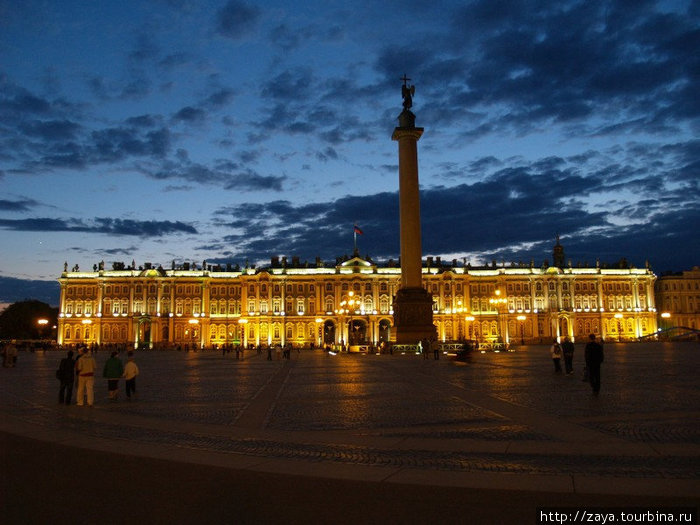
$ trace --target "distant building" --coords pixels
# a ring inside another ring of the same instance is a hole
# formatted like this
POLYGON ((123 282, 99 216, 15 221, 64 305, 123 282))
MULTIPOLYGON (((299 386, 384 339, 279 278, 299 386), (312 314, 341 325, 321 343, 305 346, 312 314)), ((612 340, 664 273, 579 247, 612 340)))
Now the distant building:
MULTIPOLYGON (((314 264, 274 257, 268 267, 242 269, 207 265, 197 268, 188 264, 170 269, 114 265, 116 269, 104 270, 103 263, 86 272, 65 267, 59 281, 61 287, 58 344, 113 343, 153 347, 183 345, 200 347, 230 344, 266 345, 291 343, 295 345, 362 345, 394 340, 392 301, 400 285, 400 267, 391 261, 382 265, 356 255, 328 264, 317 259, 314 264)), ((561 266, 525 264, 471 266, 428 257, 422 267, 423 285, 433 296, 433 319, 440 341, 476 340, 484 344, 500 342, 546 342, 566 336, 581 341, 591 332, 609 340, 629 340, 656 332, 657 327, 654 288, 656 277, 649 268, 608 267, 563 267, 563 249, 557 240, 555 259, 561 266)))
POLYGON ((660 315, 659 325, 663 328, 667 328, 673 326, 690 328, 695 330, 700 329, 700 267, 696 266, 691 270, 678 273, 661 275, 656 282, 655 291, 658 311, 660 315))

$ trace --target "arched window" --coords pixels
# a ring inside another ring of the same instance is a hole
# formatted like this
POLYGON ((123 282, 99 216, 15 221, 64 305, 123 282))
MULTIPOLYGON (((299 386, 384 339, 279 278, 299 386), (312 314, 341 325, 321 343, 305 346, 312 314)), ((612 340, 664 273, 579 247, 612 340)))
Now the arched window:
POLYGON ((380 311, 382 314, 386 314, 389 312, 390 308, 389 298, 387 296, 383 296, 381 297, 380 298, 380 311))

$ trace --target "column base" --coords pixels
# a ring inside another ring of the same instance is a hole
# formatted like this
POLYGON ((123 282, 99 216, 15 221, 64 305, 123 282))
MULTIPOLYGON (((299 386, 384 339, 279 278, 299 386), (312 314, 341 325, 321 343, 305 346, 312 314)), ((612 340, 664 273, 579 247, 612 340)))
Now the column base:
POLYGON ((401 344, 415 344, 422 340, 436 338, 436 329, 433 324, 432 295, 423 288, 402 288, 396 294, 393 305, 394 315, 394 325, 396 332, 396 343, 401 344))

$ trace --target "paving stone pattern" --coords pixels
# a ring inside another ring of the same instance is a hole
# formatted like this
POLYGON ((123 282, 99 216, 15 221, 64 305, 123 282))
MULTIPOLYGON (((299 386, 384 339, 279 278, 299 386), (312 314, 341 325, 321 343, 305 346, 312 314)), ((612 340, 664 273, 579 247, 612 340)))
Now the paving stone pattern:
MULTIPOLYGON (((546 346, 530 346, 508 353, 476 353, 465 364, 446 357, 434 362, 412 355, 329 355, 319 351, 292 352, 292 360, 266 360, 266 355, 248 351, 242 360, 216 352, 137 352, 136 359, 142 374, 137 378, 138 400, 109 402, 105 381, 97 377, 95 408, 57 405, 58 382, 53 375, 63 352, 21 353, 16 368, 1 370, 0 393, 4 401, 0 412, 25 423, 102 438, 157 444, 200 450, 307 461, 452 471, 595 475, 616 477, 697 479, 700 475, 700 391, 696 376, 700 363, 700 344, 649 343, 643 344, 607 345, 600 396, 592 396, 589 385, 581 381, 583 348, 577 345, 574 375, 555 374, 546 346), (685 445, 682 452, 617 454, 604 447, 596 452, 596 442, 611 444, 685 445), (551 447, 571 442, 571 453, 551 453, 551 447), (511 445, 531 445, 532 452, 510 452, 511 445)), ((99 371, 108 354, 98 353, 99 371)))

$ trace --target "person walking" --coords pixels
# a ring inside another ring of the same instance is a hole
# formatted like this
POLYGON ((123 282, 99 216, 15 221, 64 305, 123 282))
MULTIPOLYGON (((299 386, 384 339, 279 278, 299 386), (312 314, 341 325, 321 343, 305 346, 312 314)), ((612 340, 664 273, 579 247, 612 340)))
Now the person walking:
POLYGON ((601 384, 601 365, 604 360, 604 352, 602 344, 597 342, 595 334, 589 334, 589 341, 585 347, 585 359, 588 372, 589 381, 594 395, 598 395, 601 384))
POLYGON ((126 381, 126 387, 125 385, 127 400, 131 401, 131 395, 134 394, 134 399, 136 396, 136 385, 135 378, 139 375, 139 371, 138 367, 134 361, 133 352, 129 351, 127 355, 127 362, 124 368, 123 375, 126 381))
POLYGON ((59 404, 63 404, 70 405, 72 396, 73 386, 75 378, 75 362, 73 359, 73 351, 69 350, 65 358, 61 359, 57 373, 57 377, 60 381, 59 394, 59 404))
POLYGON ((550 346, 550 351, 552 359, 554 365, 554 369, 555 373, 561 373, 561 364, 560 364, 562 353, 562 349, 560 345, 555 338, 551 347, 550 346))
POLYGON ((567 336, 561 346, 565 363, 565 371, 567 375, 573 374, 573 357, 575 348, 573 343, 567 336))
POLYGON ((109 398, 112 401, 116 401, 118 398, 119 381, 122 377, 124 373, 124 368, 122 362, 118 357, 118 353, 114 350, 109 358, 105 363, 103 370, 103 377, 107 379, 109 398))
POLYGON ((16 366, 18 351, 16 345, 16 341, 13 340, 5 346, 3 364, 4 368, 5 367, 11 368, 16 366))
POLYGON ((434 360, 439 360, 439 356, 440 346, 437 340, 436 339, 432 339, 430 343, 431 348, 433 353, 434 360))
POLYGON ((83 406, 86 397, 88 406, 92 407, 94 404, 94 375, 96 368, 96 361, 88 349, 84 347, 80 349, 81 355, 75 364, 78 375, 77 406, 83 406))

